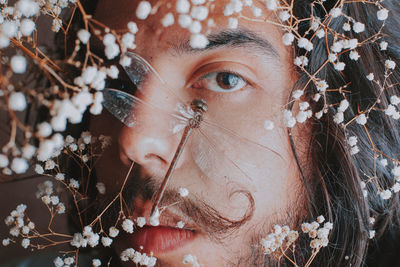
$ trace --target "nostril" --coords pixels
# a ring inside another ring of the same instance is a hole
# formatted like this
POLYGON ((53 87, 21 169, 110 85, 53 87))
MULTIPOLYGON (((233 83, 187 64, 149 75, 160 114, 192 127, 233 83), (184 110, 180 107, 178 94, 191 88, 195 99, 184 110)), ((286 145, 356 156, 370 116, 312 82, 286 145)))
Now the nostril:
POLYGON ((156 162, 162 166, 167 165, 169 165, 168 164, 167 160, 160 156, 156 154, 150 153, 151 154, 146 154, 144 157, 144 162, 150 163, 155 161, 156 162))

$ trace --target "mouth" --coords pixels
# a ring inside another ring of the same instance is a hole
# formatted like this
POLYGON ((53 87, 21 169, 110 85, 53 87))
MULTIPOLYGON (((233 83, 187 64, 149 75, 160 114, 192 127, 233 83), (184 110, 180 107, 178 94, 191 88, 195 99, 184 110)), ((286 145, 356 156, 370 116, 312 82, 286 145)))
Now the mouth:
POLYGON ((131 244, 134 249, 148 253, 163 253, 167 252, 172 251, 185 245, 195 239, 197 234, 195 231, 187 229, 182 229, 166 226, 159 226, 155 227, 151 226, 145 226, 137 230, 130 238, 131 244))

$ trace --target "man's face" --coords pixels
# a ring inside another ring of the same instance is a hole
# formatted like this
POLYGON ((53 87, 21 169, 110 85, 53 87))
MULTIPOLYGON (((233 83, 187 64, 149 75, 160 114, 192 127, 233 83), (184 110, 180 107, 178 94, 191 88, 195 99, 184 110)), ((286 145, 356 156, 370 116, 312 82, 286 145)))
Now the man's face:
MULTIPOLYGON (((239 18, 239 29, 228 29, 228 18, 222 14, 226 1, 215 1, 207 19, 202 22, 203 28, 202 32, 209 37, 210 45, 207 49, 189 49, 190 32, 177 25, 178 17, 175 12, 175 1, 169 1, 159 6, 157 13, 143 21, 136 19, 135 12, 139 1, 123 0, 101 0, 94 17, 111 28, 121 32, 126 31, 128 22, 135 21, 139 29, 135 39, 137 47, 134 51, 153 66, 161 78, 151 72, 147 73, 136 95, 143 103, 131 104, 138 124, 131 127, 125 126, 115 127, 109 113, 94 119, 91 127, 95 131, 112 135, 115 141, 115 147, 106 152, 97 165, 98 179, 106 184, 107 191, 111 196, 120 190, 127 168, 135 161, 133 180, 128 182, 141 190, 127 189, 131 194, 126 201, 134 204, 130 213, 133 219, 143 216, 148 220, 153 203, 151 197, 155 194, 172 162, 184 131, 178 131, 179 121, 172 114, 180 114, 177 108, 179 103, 188 104, 195 99, 204 99, 208 107, 199 128, 194 128, 178 160, 160 207, 162 211, 158 228, 150 226, 135 229, 134 235, 116 240, 118 249, 134 248, 148 253, 153 252, 162 266, 181 266, 184 255, 193 254, 203 266, 217 266, 236 265, 256 251, 260 251, 259 238, 269 232, 274 223, 289 223, 288 216, 296 217, 296 212, 304 203, 298 193, 301 189, 299 176, 289 143, 288 135, 281 115, 295 80, 291 51, 281 43, 281 30, 272 24, 239 18), (169 11, 175 14, 175 25, 163 28, 161 21, 169 11), (254 213, 242 224, 234 224, 250 213, 252 201, 254 200, 254 213), (190 193, 185 197, 178 196, 179 188, 186 188, 190 193), (271 120, 276 127, 267 130, 264 123, 271 120), (215 27, 207 27, 208 19, 214 19, 215 27), (176 227, 179 220, 185 223, 183 230, 176 227)), ((266 9, 261 6, 263 14, 258 20, 266 19, 273 20, 274 16, 266 9)), ((252 11, 244 9, 244 14, 253 19, 252 11)))

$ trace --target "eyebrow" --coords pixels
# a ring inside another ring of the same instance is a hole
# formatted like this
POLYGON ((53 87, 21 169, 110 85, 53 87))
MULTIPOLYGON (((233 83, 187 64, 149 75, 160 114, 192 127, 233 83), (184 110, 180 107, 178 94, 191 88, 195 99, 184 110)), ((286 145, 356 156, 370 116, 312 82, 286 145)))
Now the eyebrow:
POLYGON ((211 34, 207 36, 209 43, 205 48, 192 48, 188 40, 187 40, 180 44, 172 47, 173 51, 179 54, 186 53, 194 53, 201 52, 223 48, 227 47, 234 48, 250 48, 258 50, 262 53, 272 57, 279 60, 280 56, 277 50, 267 39, 263 38, 254 32, 248 29, 242 28, 235 30, 224 30, 217 33, 211 34))

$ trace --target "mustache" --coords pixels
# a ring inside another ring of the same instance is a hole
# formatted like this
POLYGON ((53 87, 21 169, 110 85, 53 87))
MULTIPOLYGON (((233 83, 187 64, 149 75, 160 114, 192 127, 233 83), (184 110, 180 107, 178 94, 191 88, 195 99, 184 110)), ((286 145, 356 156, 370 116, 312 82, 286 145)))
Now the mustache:
MULTIPOLYGON (((254 213, 255 200, 249 191, 239 189, 232 192, 229 196, 229 199, 238 194, 243 195, 248 201, 248 206, 241 218, 230 218, 224 215, 214 207, 203 199, 191 194, 184 198, 180 196, 177 190, 172 189, 170 184, 165 193, 160 203, 160 207, 166 207, 173 206, 175 211, 181 213, 184 217, 188 218, 195 223, 198 228, 212 239, 216 241, 221 241, 235 233, 238 229, 251 219, 254 213)), ((116 225, 116 220, 121 217, 121 210, 126 214, 131 214, 135 209, 141 207, 135 207, 135 199, 140 198, 145 201, 152 200, 160 187, 162 179, 158 177, 142 177, 140 166, 134 166, 133 170, 122 193, 123 201, 115 201, 103 215, 102 224, 107 227, 116 225)), ((115 194, 111 194, 99 202, 96 209, 98 213, 102 212, 105 208, 115 196, 115 194)))

